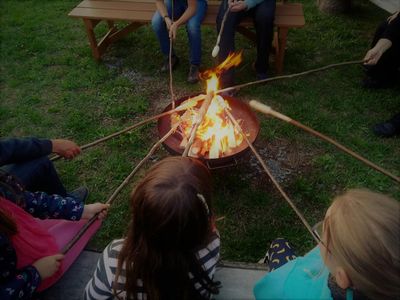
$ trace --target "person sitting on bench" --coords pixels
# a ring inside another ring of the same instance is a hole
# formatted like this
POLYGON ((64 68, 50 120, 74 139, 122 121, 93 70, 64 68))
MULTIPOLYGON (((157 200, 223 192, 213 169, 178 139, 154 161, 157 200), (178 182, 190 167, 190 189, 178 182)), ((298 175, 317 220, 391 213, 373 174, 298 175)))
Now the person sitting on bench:
MULTIPOLYGON (((247 0, 243 1, 229 0, 222 0, 217 17, 217 30, 220 32, 224 15, 228 8, 230 11, 227 16, 223 31, 221 34, 220 49, 218 56, 219 63, 224 61, 230 53, 235 50, 235 45, 234 41, 236 28, 244 18, 250 16, 254 21, 256 33, 257 55, 254 66, 257 79, 267 79, 269 52, 270 52, 273 36, 273 31, 276 1, 274 0, 247 0)), ((223 88, 233 85, 234 70, 229 70, 222 75, 221 82, 223 88)))
MULTIPOLYGON (((178 27, 186 23, 186 27, 188 36, 190 52, 190 67, 187 81, 190 83, 195 83, 199 81, 199 67, 201 63, 201 24, 205 16, 207 9, 207 0, 191 0, 183 1, 167 0, 164 4, 164 0, 157 0, 156 2, 157 10, 152 19, 152 25, 159 41, 164 58, 164 62, 160 71, 165 72, 169 71, 169 63, 170 39, 175 39, 177 34, 178 27)), ((172 70, 176 67, 179 61, 178 57, 173 52, 172 57, 172 70)))

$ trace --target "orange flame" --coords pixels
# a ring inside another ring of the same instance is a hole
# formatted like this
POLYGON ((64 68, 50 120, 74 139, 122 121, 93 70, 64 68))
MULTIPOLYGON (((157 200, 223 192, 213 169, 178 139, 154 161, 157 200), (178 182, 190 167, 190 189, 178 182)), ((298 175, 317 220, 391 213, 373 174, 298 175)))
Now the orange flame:
MULTIPOLYGON (((243 137, 237 130, 225 113, 225 109, 231 109, 227 101, 223 99, 221 95, 215 95, 211 102, 206 114, 202 122, 198 128, 194 142, 189 152, 189 156, 200 157, 205 157, 211 159, 229 155, 237 147, 243 142, 243 137)), ((181 122, 180 129, 182 136, 181 147, 185 148, 192 128, 198 117, 199 111, 199 107, 198 100, 200 96, 186 100, 178 108, 185 111, 179 118, 181 122)), ((242 58, 242 52, 230 54, 226 60, 214 69, 205 72, 201 75, 207 77, 207 93, 218 90, 219 88, 219 82, 218 77, 224 71, 239 64, 242 58)), ((171 119, 172 124, 178 120, 171 119)))
POLYGON ((202 73, 201 76, 203 79, 207 79, 211 77, 214 73, 218 77, 225 71, 226 71, 231 68, 234 67, 238 66, 242 61, 242 51, 238 52, 236 52, 230 53, 226 59, 220 64, 216 67, 214 69, 208 70, 202 73))

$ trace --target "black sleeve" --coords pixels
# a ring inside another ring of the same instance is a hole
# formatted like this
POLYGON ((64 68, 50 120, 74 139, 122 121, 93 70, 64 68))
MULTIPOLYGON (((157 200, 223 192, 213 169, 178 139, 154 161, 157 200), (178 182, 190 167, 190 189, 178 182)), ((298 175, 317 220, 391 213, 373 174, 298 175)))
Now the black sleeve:
POLYGON ((400 14, 398 14, 396 18, 391 21, 388 25, 386 30, 385 31, 382 36, 382 38, 388 39, 394 43, 400 43, 400 14))
POLYGON ((17 138, 9 138, 5 139, 0 139, 0 166, 13 163, 17 163, 34 159, 44 156, 49 155, 52 151, 52 142, 46 139, 28 138, 19 139, 17 138))

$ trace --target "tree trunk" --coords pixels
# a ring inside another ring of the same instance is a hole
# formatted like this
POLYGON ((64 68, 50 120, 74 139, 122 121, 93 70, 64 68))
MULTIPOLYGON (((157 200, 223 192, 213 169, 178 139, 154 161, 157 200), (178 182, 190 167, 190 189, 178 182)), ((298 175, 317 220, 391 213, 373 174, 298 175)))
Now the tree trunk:
POLYGON ((352 5, 351 0, 317 0, 317 3, 320 10, 326 13, 331 14, 335 14, 344 13, 350 11, 352 5))

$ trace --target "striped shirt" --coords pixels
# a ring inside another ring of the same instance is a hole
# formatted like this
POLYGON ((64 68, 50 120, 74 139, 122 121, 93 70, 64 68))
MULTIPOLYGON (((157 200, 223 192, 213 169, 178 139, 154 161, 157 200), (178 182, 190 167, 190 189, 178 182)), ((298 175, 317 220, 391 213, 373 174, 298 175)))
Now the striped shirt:
MULTIPOLYGON (((103 252, 98 262, 97 267, 92 278, 88 283, 85 289, 84 298, 86 300, 99 300, 114 299, 113 291, 113 287, 118 261, 118 256, 122 248, 125 239, 119 239, 111 242, 103 252)), ((201 265, 208 275, 210 279, 212 279, 219 259, 220 245, 219 233, 213 233, 209 243, 206 247, 196 252, 196 255, 201 265)), ((121 299, 126 299, 126 292, 124 291, 125 281, 125 265, 123 265, 123 269, 117 283, 117 291, 122 291, 118 294, 121 299)), ((195 289, 202 295, 206 297, 210 297, 209 292, 202 287, 200 283, 195 281, 192 274, 190 272, 188 275, 193 282, 195 289)), ((140 279, 138 280, 137 285, 139 291, 137 297, 138 300, 146 300, 146 295, 144 290, 140 288, 144 286, 140 279)))

